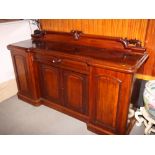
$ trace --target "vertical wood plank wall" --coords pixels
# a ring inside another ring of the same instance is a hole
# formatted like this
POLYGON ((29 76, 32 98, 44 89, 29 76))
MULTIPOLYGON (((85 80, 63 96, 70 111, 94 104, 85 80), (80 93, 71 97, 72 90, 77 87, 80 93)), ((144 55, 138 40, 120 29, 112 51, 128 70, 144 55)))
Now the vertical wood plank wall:
POLYGON ((148 75, 152 75, 155 76, 155 20, 149 20, 148 23, 148 28, 146 34, 145 45, 143 45, 147 48, 147 52, 149 53, 149 58, 147 62, 144 67, 144 74, 148 75))
POLYGON ((148 20, 144 19, 137 20, 133 19, 128 20, 122 19, 117 20, 115 19, 108 20, 98 19, 88 19, 51 19, 42 19, 41 22, 42 28, 43 30, 47 30, 60 31, 69 32, 74 29, 81 30, 85 33, 88 34, 93 34, 109 36, 114 36, 123 37, 134 38, 139 39, 144 42, 146 33, 147 25, 148 20))
POLYGON ((155 64, 155 36, 155 20, 141 19, 40 19, 41 25, 43 30, 60 31, 69 32, 72 30, 80 30, 84 32, 86 34, 94 34, 108 36, 112 36, 121 37, 125 38, 126 37, 129 39, 138 39, 142 41, 142 45, 143 45, 147 48, 150 55, 150 56, 144 68, 144 74, 148 75, 152 75, 155 76, 155 68, 154 70, 155 64))

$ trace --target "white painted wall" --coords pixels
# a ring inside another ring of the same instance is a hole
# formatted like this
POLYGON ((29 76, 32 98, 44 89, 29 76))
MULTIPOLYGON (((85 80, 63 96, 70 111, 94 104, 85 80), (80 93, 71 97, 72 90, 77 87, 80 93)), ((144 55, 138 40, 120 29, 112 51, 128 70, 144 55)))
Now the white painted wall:
POLYGON ((19 21, 4 23, 0 23, 0 83, 2 83, 11 79, 14 79, 15 77, 12 62, 10 52, 11 51, 7 50, 7 45, 11 43, 14 43, 19 41, 26 40, 31 38, 31 35, 34 29, 36 29, 36 26, 30 24, 29 20, 21 20, 23 21, 19 21))

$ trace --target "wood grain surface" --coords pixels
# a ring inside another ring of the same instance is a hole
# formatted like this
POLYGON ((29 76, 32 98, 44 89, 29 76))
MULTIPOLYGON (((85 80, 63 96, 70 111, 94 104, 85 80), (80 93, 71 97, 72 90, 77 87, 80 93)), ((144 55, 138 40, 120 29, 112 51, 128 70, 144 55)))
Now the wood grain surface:
POLYGON ((41 22, 42 28, 43 30, 58 31, 70 32, 71 30, 75 29, 83 31, 86 34, 93 34, 109 36, 125 37, 130 38, 135 38, 140 40, 144 43, 146 32, 148 20, 146 19, 102 19, 42 19, 40 20, 41 22))
POLYGON ((146 75, 150 75, 155 76, 155 20, 153 19, 152 19, 148 21, 148 28, 146 33, 145 46, 149 54, 149 58, 145 65, 144 66, 144 74, 146 75))
POLYGON ((126 37, 129 39, 138 39, 142 41, 142 45, 146 47, 149 53, 149 58, 144 66, 144 70, 143 74, 153 76, 155 76, 155 36, 155 21, 154 19, 148 20, 150 19, 42 19, 40 20, 42 27, 43 30, 58 31, 70 32, 71 30, 75 30, 75 29, 83 31, 86 34, 94 34, 108 36, 121 37, 125 38, 126 37))

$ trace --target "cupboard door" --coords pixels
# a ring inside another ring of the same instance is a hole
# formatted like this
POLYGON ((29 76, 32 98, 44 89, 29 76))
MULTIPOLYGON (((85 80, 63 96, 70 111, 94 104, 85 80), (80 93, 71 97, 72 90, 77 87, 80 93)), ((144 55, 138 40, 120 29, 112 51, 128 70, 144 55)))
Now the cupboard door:
POLYGON ((40 67, 40 76, 41 80, 40 78, 41 92, 41 97, 58 104, 62 104, 61 101, 61 90, 60 92, 61 85, 60 72, 58 68, 52 66, 41 64, 40 67))
POLYGON ((65 70, 63 72, 63 77, 64 91, 65 106, 75 111, 83 114, 87 114, 88 104, 88 82, 87 75, 74 72, 65 70))
POLYGON ((92 90, 93 94, 90 100, 91 100, 91 115, 91 123, 97 126, 113 133, 124 134, 125 134, 128 116, 129 102, 130 104, 131 89, 132 75, 123 73, 116 72, 111 70, 101 69, 97 69, 97 68, 93 70, 92 85, 92 90))
POLYGON ((27 61, 26 54, 22 53, 21 55, 12 55, 14 66, 15 71, 16 75, 16 79, 18 88, 18 93, 28 97, 31 97, 32 95, 30 89, 31 91, 30 80, 28 70, 28 66, 27 61))
POLYGON ((23 101, 27 101, 32 104, 36 106, 40 105, 39 101, 40 97, 40 94, 38 84, 38 78, 35 73, 37 72, 37 68, 36 65, 33 60, 33 55, 25 50, 23 49, 18 49, 14 50, 11 50, 11 54, 14 68, 16 78, 18 89, 18 94, 17 94, 19 98, 25 100, 23 101))
POLYGON ((108 76, 109 75, 98 75, 100 76, 95 76, 95 87, 94 91, 95 97, 95 111, 96 111, 94 120, 96 124, 107 127, 108 128, 115 129, 116 125, 117 108, 119 101, 120 82, 119 80, 108 76))

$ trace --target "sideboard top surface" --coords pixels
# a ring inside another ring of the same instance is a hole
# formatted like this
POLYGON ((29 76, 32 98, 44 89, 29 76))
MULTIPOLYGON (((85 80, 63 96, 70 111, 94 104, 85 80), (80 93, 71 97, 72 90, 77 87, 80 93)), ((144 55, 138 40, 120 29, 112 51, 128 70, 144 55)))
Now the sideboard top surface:
MULTIPOLYGON (((132 72, 139 67, 140 67, 143 62, 147 59, 148 55, 146 51, 145 50, 141 50, 141 48, 136 48, 136 50, 131 48, 127 48, 123 46, 120 48, 117 47, 113 44, 109 44, 109 49, 106 42, 105 47, 104 46, 104 40, 100 39, 100 40, 99 44, 97 41, 99 40, 91 40, 92 43, 93 41, 93 46, 90 42, 90 41, 83 44, 83 41, 74 40, 73 38, 68 38, 72 36, 67 37, 68 40, 60 38, 60 37, 53 40, 53 39, 48 40, 46 36, 46 39, 45 37, 40 39, 33 39, 27 40, 12 44, 7 47, 10 49, 24 49, 27 51, 44 53, 49 55, 55 53, 53 52, 57 52, 61 54, 59 55, 67 55, 72 57, 70 58, 80 58, 81 61, 86 61, 89 63, 94 62, 92 63, 102 65, 109 66, 119 68, 132 72), (99 45, 100 42, 101 45, 101 41, 103 42, 102 46, 99 45), (94 43, 98 45, 96 47, 94 43)), ((112 41, 115 41, 116 45, 121 43, 116 39, 112 39, 112 41)), ((88 39, 89 38, 85 39, 87 41, 88 39)))

